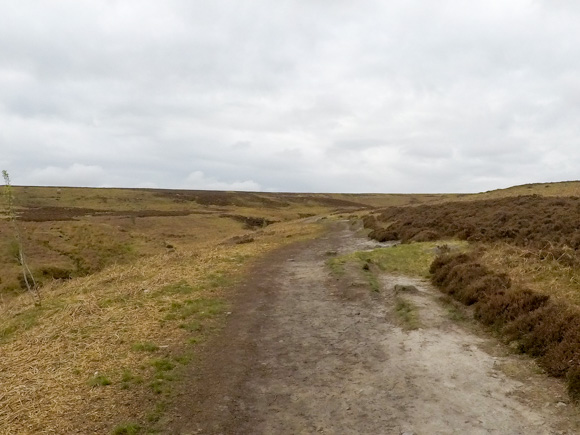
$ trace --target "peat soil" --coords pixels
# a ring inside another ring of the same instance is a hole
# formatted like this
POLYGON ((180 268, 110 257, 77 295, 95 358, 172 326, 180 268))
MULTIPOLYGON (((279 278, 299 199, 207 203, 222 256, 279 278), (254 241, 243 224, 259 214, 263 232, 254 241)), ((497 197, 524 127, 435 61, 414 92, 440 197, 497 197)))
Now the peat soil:
POLYGON ((484 334, 472 322, 452 320, 458 316, 456 309, 440 302, 441 294, 426 281, 384 274, 380 276, 381 291, 372 293, 360 269, 347 267, 344 276, 334 277, 325 263, 329 256, 373 248, 378 244, 358 235, 356 229, 347 222, 329 223, 329 231, 321 238, 283 248, 257 263, 244 283, 238 288, 237 299, 222 334, 207 344, 199 361, 191 367, 178 398, 179 405, 168 412, 164 433, 180 434, 440 434, 580 434, 580 421, 577 407, 569 403, 562 383, 542 374, 532 360, 520 355, 515 355, 494 339, 484 334), (394 302, 402 299, 415 307, 420 327, 411 331, 397 315, 394 302), (415 291, 395 293, 395 284, 414 285, 415 291))

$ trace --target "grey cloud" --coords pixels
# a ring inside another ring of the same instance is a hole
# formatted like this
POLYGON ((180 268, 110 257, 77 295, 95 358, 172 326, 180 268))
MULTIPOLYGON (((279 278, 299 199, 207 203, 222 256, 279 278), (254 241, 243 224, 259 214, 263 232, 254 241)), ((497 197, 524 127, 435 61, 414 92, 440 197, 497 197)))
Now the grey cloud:
POLYGON ((81 183, 172 187, 189 185, 271 189, 290 191, 475 191, 507 186, 513 183, 578 178, 580 94, 580 33, 577 29, 580 10, 572 1, 499 2, 445 0, 434 4, 413 0, 347 2, 283 0, 274 4, 261 0, 239 3, 222 0, 207 2, 135 0, 96 2, 55 1, 50 4, 24 0, 0 4, 0 164, 22 183, 81 183))
POLYGON ((375 147, 388 146, 389 144, 386 140, 376 139, 371 139, 362 138, 358 139, 353 139, 337 140, 333 145, 333 147, 338 149, 355 150, 362 150, 375 147))

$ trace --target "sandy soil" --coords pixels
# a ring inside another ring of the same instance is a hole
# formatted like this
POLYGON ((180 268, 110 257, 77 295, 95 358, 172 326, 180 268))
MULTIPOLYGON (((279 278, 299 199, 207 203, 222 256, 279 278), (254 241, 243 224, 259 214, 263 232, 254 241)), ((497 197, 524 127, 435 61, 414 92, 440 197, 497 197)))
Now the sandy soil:
POLYGON ((440 294, 425 281, 386 275, 381 276, 381 292, 371 292, 361 276, 352 269, 342 278, 333 277, 325 263, 329 255, 373 248, 377 244, 359 236, 348 222, 332 223, 327 235, 317 240, 287 247, 257 264, 249 278, 239 290, 239 297, 224 333, 208 345, 201 361, 184 386, 178 407, 167 424, 167 433, 196 434, 495 434, 580 434, 578 409, 569 403, 560 381, 545 377, 529 359, 511 354, 505 347, 481 333, 469 322, 450 321, 449 308, 439 301, 440 294), (408 299, 417 309, 420 327, 414 330, 406 330, 394 310, 395 298, 408 299), (414 284, 418 291, 394 293, 394 284, 414 284))

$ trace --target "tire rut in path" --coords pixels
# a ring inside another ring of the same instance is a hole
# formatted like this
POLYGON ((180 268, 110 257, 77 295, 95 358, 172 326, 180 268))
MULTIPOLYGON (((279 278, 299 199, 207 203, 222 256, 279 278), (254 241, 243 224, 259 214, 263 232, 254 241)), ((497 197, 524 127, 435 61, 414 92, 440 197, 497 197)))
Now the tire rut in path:
MULTIPOLYGON (((518 398, 518 393, 526 388, 523 384, 506 376, 497 368, 506 362, 481 350, 482 339, 464 330, 448 320, 427 283, 393 276, 383 276, 380 296, 361 285, 349 286, 331 277, 325 263, 328 252, 347 253, 372 247, 374 243, 356 236, 347 222, 333 223, 327 235, 319 239, 287 247, 259 262, 239 291, 237 301, 227 326, 219 338, 209 344, 199 371, 190 380, 180 410, 168 433, 195 434, 300 434, 317 433, 352 434, 572 434, 571 411, 558 416, 561 409, 548 404, 518 398), (406 332, 393 319, 393 284, 410 282, 418 286, 419 294, 405 296, 418 307, 422 329, 406 332)), ((361 284, 355 275, 349 283, 361 284)))

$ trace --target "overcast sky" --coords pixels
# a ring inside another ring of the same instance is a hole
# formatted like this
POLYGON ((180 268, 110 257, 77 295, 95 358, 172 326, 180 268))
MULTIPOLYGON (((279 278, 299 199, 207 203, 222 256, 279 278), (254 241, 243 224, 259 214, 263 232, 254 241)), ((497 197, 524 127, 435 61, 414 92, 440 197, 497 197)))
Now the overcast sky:
POLYGON ((532 182, 580 179, 580 2, 572 0, 432 0, 263 0, 0 0, 0 168, 9 170, 14 184, 324 192, 474 192, 532 182))

